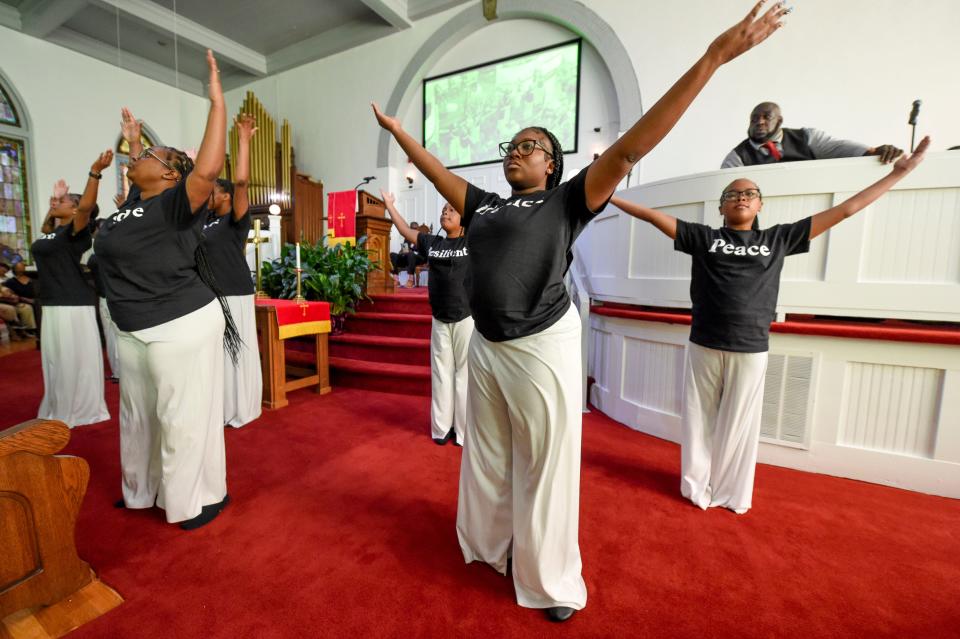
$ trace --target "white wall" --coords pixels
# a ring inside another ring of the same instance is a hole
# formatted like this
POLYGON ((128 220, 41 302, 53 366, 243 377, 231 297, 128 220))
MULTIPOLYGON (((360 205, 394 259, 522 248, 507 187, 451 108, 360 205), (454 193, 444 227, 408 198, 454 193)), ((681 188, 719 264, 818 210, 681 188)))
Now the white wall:
MULTIPOLYGON (((198 146, 202 136, 208 104, 205 100, 135 74, 4 27, 0 27, 0 68, 23 101, 31 127, 29 190, 32 207, 32 221, 35 234, 47 210, 46 204, 52 185, 57 179, 64 178, 74 191, 82 191, 90 165, 99 153, 114 146, 119 134, 120 108, 127 105, 138 118, 145 120, 167 145, 182 147, 198 146)), ((103 211, 113 210, 112 198, 116 191, 116 178, 112 167, 104 177, 97 201, 103 211)))
MULTIPOLYGON (((832 135, 871 144, 891 143, 906 148, 909 144, 908 114, 913 99, 923 99, 919 130, 933 134, 935 151, 960 144, 960 121, 955 117, 960 104, 960 83, 956 82, 960 45, 956 31, 960 21, 960 4, 954 0, 926 0, 917 3, 894 0, 797 0, 785 26, 766 42, 720 70, 668 138, 642 164, 643 182, 718 168, 724 155, 745 137, 750 109, 764 99, 780 103, 786 126, 809 126, 823 129, 832 135)), ((750 7, 750 1, 691 0, 681 3, 625 2, 621 0, 591 0, 589 6, 617 31, 636 67, 645 110, 653 104, 706 48, 710 41, 750 7)))
MULTIPOLYGON (((641 163, 643 181, 715 169, 728 151, 744 137, 749 111, 758 102, 772 98, 782 104, 787 126, 816 126, 835 136, 876 144, 887 142, 904 146, 910 144, 906 119, 913 99, 924 99, 920 130, 934 134, 934 150, 960 144, 960 122, 954 116, 960 101, 955 65, 960 58, 960 40, 954 32, 960 21, 960 2, 941 0, 906 3, 899 0, 801 0, 788 20, 788 25, 762 46, 720 70, 665 142, 641 163)), ((299 169, 323 180, 328 190, 352 188, 362 176, 378 173, 378 188, 388 176, 376 172, 377 127, 367 110, 370 99, 385 103, 406 64, 424 41, 464 7, 458 7, 417 22, 416 27, 229 92, 227 105, 235 112, 246 88, 252 88, 275 116, 291 120, 299 169)), ((650 107, 707 47, 709 41, 749 10, 750 1, 691 0, 683 3, 630 2, 623 0, 592 0, 587 6, 616 31, 633 61, 645 109, 650 107)), ((431 74, 549 44, 551 24, 531 32, 527 21, 514 20, 488 26, 456 44, 431 74)), ((402 115, 406 127, 419 131, 419 106, 402 115)), ((397 190, 405 168, 401 158, 390 187, 397 190)))

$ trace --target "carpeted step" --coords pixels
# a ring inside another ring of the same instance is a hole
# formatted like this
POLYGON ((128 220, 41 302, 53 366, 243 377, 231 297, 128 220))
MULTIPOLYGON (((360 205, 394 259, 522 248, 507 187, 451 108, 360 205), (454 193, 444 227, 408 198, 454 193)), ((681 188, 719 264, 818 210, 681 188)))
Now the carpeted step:
POLYGON ((432 319, 431 315, 418 315, 398 313, 385 313, 359 312, 347 317, 345 325, 345 332, 353 334, 376 335, 398 337, 426 339, 430 338, 432 319))
POLYGON ((394 337, 387 336, 344 333, 336 336, 330 336, 329 341, 331 357, 386 363, 403 364, 422 366, 430 366, 430 339, 394 337))
POLYGON ((422 315, 431 315, 431 310, 427 294, 407 293, 387 295, 372 295, 370 300, 365 300, 358 305, 357 310, 361 312, 396 313, 422 315))
POLYGON ((431 396, 431 371, 429 366, 382 363, 335 357, 330 357, 330 367, 333 386, 339 388, 353 388, 408 395, 431 396))

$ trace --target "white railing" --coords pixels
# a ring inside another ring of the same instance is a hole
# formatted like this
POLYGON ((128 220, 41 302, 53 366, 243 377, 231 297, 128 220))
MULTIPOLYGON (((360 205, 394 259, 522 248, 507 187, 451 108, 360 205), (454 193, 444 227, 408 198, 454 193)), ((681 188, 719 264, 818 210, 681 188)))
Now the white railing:
MULTIPOLYGON (((960 346, 772 333, 759 461, 960 498, 960 346)), ((786 258, 777 312, 960 322, 960 152, 931 154, 917 170, 877 203, 813 241, 809 254, 786 258)), ((689 326, 594 315, 590 318, 588 370, 597 379, 590 400, 606 414, 638 430, 678 442, 683 385, 682 371, 689 326)), ((626 199, 666 211, 685 220, 719 225, 718 194, 736 177, 754 179, 764 193, 762 226, 796 220, 830 206, 880 178, 886 170, 869 157, 712 172, 639 186, 620 193, 626 199)), ((673 250, 673 243, 651 226, 610 207, 591 224, 575 246, 576 262, 592 299, 661 307, 689 308, 690 257, 673 250)))
MULTIPOLYGON (((810 253, 786 259, 778 305, 778 313, 809 313, 825 315, 960 321, 960 152, 930 153, 924 163, 878 202, 812 241, 810 253)), ((884 175, 888 170, 871 157, 794 163, 717 171, 637 186, 620 193, 623 198, 665 211, 681 219, 719 226, 718 196, 724 187, 739 176, 755 180, 765 197, 760 219, 763 226, 798 220, 842 201, 884 175)), ((610 206, 589 226, 576 245, 592 298, 654 306, 689 308, 690 257, 673 250, 672 242, 650 225, 635 219, 610 206)))

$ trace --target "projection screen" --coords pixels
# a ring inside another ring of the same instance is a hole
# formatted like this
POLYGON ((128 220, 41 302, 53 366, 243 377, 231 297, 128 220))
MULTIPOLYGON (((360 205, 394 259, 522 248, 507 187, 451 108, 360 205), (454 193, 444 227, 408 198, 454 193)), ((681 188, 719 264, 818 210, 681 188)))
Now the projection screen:
POLYGON ((525 126, 542 126, 552 131, 560 141, 565 153, 576 153, 578 129, 581 39, 563 43, 425 79, 423 85, 423 143, 425 148, 441 160, 447 167, 452 168, 499 162, 498 143, 508 140, 525 126))

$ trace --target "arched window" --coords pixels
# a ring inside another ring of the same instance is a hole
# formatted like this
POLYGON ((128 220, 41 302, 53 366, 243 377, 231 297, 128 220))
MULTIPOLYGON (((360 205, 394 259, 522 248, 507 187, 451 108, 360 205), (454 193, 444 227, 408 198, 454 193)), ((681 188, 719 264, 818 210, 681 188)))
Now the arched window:
MULTIPOLYGON (((117 171, 117 192, 122 194, 125 199, 128 194, 130 185, 126 175, 130 159, 129 144, 121 135, 118 139, 115 148, 115 155, 117 171)), ((141 124, 141 143, 145 149, 162 144, 157 137, 145 124, 141 124)))
POLYGON ((29 194, 29 174, 30 133, 25 112, 11 85, 0 73, 0 261, 11 264, 24 260, 31 261, 29 250, 31 241, 31 208, 29 194))

